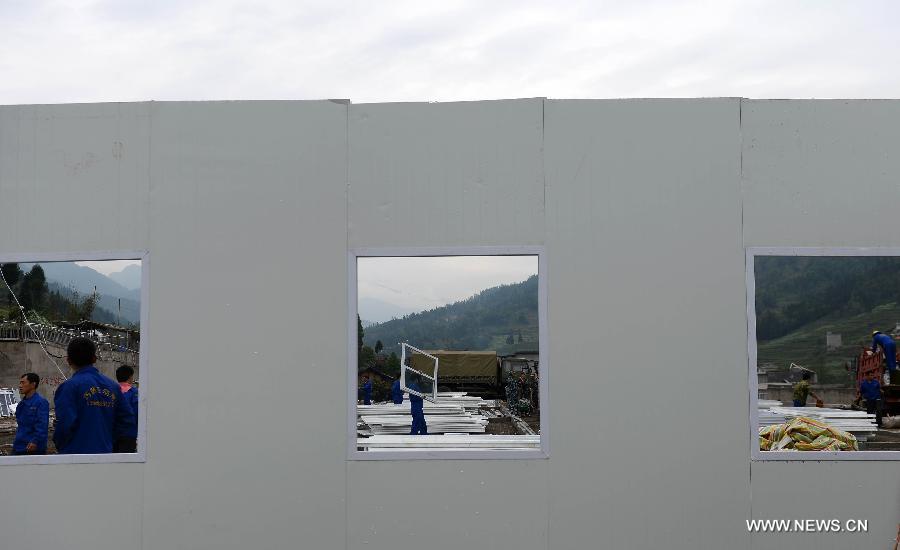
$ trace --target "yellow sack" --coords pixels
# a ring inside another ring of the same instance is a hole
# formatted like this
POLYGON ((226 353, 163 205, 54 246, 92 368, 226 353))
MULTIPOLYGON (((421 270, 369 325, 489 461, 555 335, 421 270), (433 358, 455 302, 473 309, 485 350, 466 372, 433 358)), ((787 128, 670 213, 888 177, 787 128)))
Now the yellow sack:
POLYGON ((784 424, 768 426, 759 429, 760 445, 760 450, 834 451, 858 450, 858 442, 852 434, 835 428, 823 422, 805 417, 797 417, 784 424))

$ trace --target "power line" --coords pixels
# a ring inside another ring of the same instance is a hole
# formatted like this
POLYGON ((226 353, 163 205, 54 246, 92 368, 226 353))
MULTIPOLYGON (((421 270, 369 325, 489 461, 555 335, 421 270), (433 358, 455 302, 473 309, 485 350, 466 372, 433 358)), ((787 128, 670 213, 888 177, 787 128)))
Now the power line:
POLYGON ((35 331, 27 317, 25 310, 21 305, 14 291, 6 280, 2 270, 2 264, 0 264, 0 276, 7 287, 22 315, 26 326, 32 331, 41 348, 65 380, 68 380, 68 378, 46 348, 39 334, 35 331))

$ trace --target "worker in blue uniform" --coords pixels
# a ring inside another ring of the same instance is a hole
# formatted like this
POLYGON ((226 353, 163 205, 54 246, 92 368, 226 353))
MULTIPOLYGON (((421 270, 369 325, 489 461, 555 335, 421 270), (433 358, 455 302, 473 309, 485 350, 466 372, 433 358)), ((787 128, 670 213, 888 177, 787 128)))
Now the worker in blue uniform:
POLYGON ((39 375, 32 373, 26 373, 21 376, 19 383, 19 391, 22 399, 18 404, 15 412, 17 425, 13 446, 13 454, 18 455, 24 455, 45 454, 47 449, 49 420, 49 402, 36 392, 40 381, 39 375))
POLYGON ((364 374, 363 377, 362 394, 363 392, 363 405, 371 405, 372 393, 372 383, 367 374, 364 374))
POLYGON ((130 408, 133 415, 133 422, 124 437, 119 437, 115 440, 114 445, 113 452, 118 453, 133 453, 137 452, 137 433, 138 393, 138 389, 133 383, 134 370, 131 366, 123 365, 116 370, 115 375, 124 399, 128 402, 130 408))
POLYGON ((876 415, 876 424, 880 427, 882 424, 882 412, 883 408, 882 403, 882 389, 880 383, 875 377, 873 371, 868 371, 865 376, 864 380, 859 384, 856 399, 865 398, 867 413, 876 415))
POLYGON ((872 352, 875 353, 881 347, 884 354, 890 380, 897 381, 896 374, 897 365, 896 360, 896 345, 892 337, 879 331, 873 332, 872 352))
POLYGON ((100 373, 94 365, 97 361, 95 344, 87 338, 78 337, 72 339, 67 348, 67 362, 75 371, 71 378, 59 386, 55 394, 56 425, 53 439, 60 454, 92 454, 111 453, 116 439, 127 436, 132 430, 135 416, 128 402, 124 399, 119 384, 100 373))
POLYGON ((391 389, 392 402, 396 405, 402 404, 403 400, 403 393, 399 378, 393 382, 391 389))
POLYGON ((414 381, 406 385, 410 390, 409 397, 412 419, 412 423, 410 435, 428 435, 427 428, 423 407, 423 398, 413 393, 420 390, 419 385, 414 381))

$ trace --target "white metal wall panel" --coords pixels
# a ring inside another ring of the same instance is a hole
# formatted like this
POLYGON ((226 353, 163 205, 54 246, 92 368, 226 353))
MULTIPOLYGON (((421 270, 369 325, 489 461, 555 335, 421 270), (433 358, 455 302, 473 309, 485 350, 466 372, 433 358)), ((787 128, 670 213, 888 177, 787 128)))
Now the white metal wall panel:
MULTIPOLYGON (((900 101, 746 101, 742 101, 744 236, 744 246, 860 246, 898 246, 900 229, 898 177, 900 173, 900 101)), ((865 534, 759 534, 753 536, 753 549, 783 548, 787 545, 798 549, 884 547, 896 536, 900 512, 900 478, 896 462, 838 463, 808 462, 800 463, 757 462, 752 465, 752 517, 759 519, 869 519, 869 531, 865 534)))
MULTIPOLYGON (((141 249, 147 246, 148 157, 149 127, 146 104, 103 104, 91 105, 0 107, 0 253, 80 250, 141 249)), ((140 547, 143 490, 142 465, 136 464, 0 466, 0 486, 4 487, 0 501, 0 529, 5 547, 122 549, 140 547)))
POLYGON ((100 104, 0 107, 0 227, 2 231, 4 252, 26 251, 30 252, 70 250, 116 250, 145 248, 147 244, 149 168, 148 152, 149 132, 149 103, 115 104, 100 104))
POLYGON ((895 246, 900 102, 764 101, 712 100, 559 101, 524 100, 451 104, 359 105, 336 102, 224 102, 0 107, 0 252, 147 248, 150 252, 150 385, 147 464, 0 466, 0 485, 15 495, 0 502, 0 530, 10 546, 85 548, 476 548, 831 548, 888 546, 900 514, 900 481, 893 463, 749 463, 748 446, 744 246, 895 246), (463 246, 545 244, 548 258, 551 406, 549 460, 377 462, 346 462, 346 262, 348 246, 463 246), (749 535, 744 521, 750 517, 869 519, 868 535, 749 535))
MULTIPOLYGON (((350 246, 465 246, 543 244, 544 236, 542 149, 542 101, 538 99, 466 103, 357 105, 351 106, 350 141, 350 246)), ((423 547, 453 550, 468 546, 501 549, 547 549, 546 460, 520 461, 351 462, 348 466, 348 548, 390 548, 423 547)))
POLYGON ((749 474, 746 441, 746 359, 739 181, 739 101, 719 100, 548 101, 546 105, 546 152, 551 358, 551 377, 550 548, 747 548, 750 541, 741 521, 749 510, 749 474))
POLYGON ((743 154, 743 197, 745 216, 745 246, 898 246, 900 223, 898 176, 900 172, 900 101, 869 100, 769 101, 744 100, 742 104, 743 154))
POLYGON ((435 550, 457 550, 461 548, 520 549, 548 549, 548 509, 547 462, 542 460, 500 461, 447 461, 426 460, 396 462, 368 461, 350 462, 348 473, 348 549, 428 548, 435 550))
POLYGON ((237 548, 343 547, 346 517, 344 495, 346 344, 346 153, 347 103, 317 102, 195 103, 156 104, 153 111, 151 277, 153 343, 151 352, 154 386, 144 520, 145 548, 237 548))
POLYGON ((352 247, 377 246, 440 246, 542 244, 544 235, 542 148, 542 99, 436 104, 355 104, 351 110, 350 141, 351 152, 350 221, 350 242, 352 247))

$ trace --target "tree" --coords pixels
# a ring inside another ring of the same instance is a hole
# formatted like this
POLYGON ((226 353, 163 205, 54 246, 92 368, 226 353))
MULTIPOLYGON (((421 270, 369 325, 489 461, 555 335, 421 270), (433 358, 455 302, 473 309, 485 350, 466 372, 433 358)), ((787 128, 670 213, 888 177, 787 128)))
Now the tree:
POLYGON ((95 287, 94 291, 88 296, 80 306, 80 315, 83 320, 91 320, 95 309, 100 298, 100 296, 95 287))
POLYGON ((374 365, 375 361, 375 355, 374 351, 371 347, 367 346, 363 346, 360 351, 359 356, 358 366, 360 370, 361 369, 374 365))
POLYGON ((387 374, 394 375, 399 375, 400 369, 400 360, 395 352, 392 351, 385 364, 385 370, 387 374))
POLYGON ((384 347, 382 342, 380 341, 382 340, 377 340, 374 349, 375 353, 378 354, 382 351, 384 347))
POLYGON ((22 307, 26 310, 44 311, 47 305, 49 292, 44 271, 39 264, 35 264, 27 274, 22 279, 20 295, 20 300, 22 307))
POLYGON ((362 351, 361 350, 363 346, 364 331, 361 322, 360 316, 357 314, 358 334, 358 351, 362 351))
POLYGON ((7 295, 7 305, 11 306, 13 302, 12 291, 11 293, 12 287, 15 287, 23 275, 23 272, 17 263, 6 263, 1 266, 3 278, 5 279, 10 288, 6 289, 7 295))
POLYGON ((76 323, 81 320, 79 307, 80 295, 78 291, 74 289, 71 289, 71 300, 66 303, 65 317, 67 322, 72 323, 76 323))

